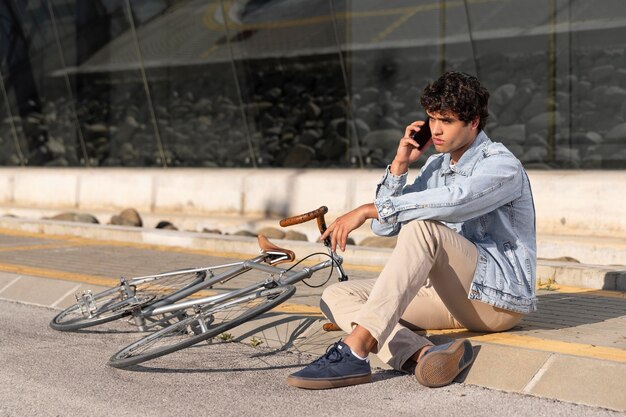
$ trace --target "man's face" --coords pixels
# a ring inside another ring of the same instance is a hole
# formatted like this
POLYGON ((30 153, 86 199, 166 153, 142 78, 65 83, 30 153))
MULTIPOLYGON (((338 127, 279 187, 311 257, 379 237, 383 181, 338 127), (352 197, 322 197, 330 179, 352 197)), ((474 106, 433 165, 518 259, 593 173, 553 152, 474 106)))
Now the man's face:
POLYGON ((454 162, 457 162, 466 149, 472 144, 478 133, 478 118, 471 122, 467 123, 460 120, 452 113, 448 113, 428 112, 430 128, 432 135, 432 142, 437 152, 444 153, 450 153, 454 162))

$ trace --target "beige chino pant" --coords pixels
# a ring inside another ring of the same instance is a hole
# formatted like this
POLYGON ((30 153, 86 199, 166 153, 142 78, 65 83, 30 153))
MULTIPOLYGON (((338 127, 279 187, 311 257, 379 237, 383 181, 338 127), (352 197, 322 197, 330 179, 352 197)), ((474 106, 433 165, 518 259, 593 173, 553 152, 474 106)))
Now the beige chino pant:
POLYGON ((466 328, 472 331, 485 331, 494 332, 508 330, 520 321, 523 315, 467 298, 478 258, 478 251, 473 243, 441 223, 434 221, 412 221, 402 227, 397 244, 389 260, 377 279, 347 281, 327 287, 322 296, 321 309, 327 318, 349 334, 357 324, 367 329, 378 342, 378 357, 397 370, 401 370, 410 357, 421 348, 432 343, 426 338, 415 333, 419 329, 447 329, 466 328))

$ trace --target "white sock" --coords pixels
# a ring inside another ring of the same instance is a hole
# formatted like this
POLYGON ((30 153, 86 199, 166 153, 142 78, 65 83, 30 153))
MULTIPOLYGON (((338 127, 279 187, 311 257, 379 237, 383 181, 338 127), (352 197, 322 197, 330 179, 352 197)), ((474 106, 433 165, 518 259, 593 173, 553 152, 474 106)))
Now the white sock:
POLYGON ((363 360, 367 361, 368 359, 367 355, 366 357, 362 357, 357 354, 353 351, 352 350, 352 355, 357 358, 361 360, 363 360))
MULTIPOLYGON (((364 360, 368 361, 367 355, 366 357, 362 357, 357 354, 349 348, 349 345, 348 347, 352 353, 352 355, 361 360, 364 360)), ((338 346, 339 349, 342 349, 342 346, 338 346)))

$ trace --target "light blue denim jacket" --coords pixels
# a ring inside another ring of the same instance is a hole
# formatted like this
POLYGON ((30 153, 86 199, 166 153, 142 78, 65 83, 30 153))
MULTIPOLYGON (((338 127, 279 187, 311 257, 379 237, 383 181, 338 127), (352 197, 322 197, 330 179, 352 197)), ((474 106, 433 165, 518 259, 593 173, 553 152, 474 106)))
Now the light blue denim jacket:
POLYGON ((536 244, 535 211, 529 179, 520 162, 504 145, 492 142, 482 130, 473 143, 456 164, 450 166, 450 154, 437 154, 430 157, 413 183, 406 186, 407 174, 396 176, 390 173, 388 168, 377 188, 375 203, 380 218, 372 220, 372 229, 377 235, 390 236, 397 234, 402 225, 412 220, 435 220, 440 221, 474 243, 479 251, 479 258, 468 297, 502 308, 521 313, 528 313, 536 310, 535 284, 536 276, 536 244))

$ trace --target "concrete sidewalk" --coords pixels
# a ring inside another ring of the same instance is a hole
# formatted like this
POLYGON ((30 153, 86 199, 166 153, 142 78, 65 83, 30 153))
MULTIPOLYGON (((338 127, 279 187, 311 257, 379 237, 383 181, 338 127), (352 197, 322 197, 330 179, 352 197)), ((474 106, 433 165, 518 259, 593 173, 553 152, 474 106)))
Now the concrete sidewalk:
MULTIPOLYGON (((622 393, 626 379, 626 292, 567 286, 561 284, 573 270, 564 268, 559 279, 548 281, 539 290, 539 311, 528 316, 513 331, 497 334, 479 334, 460 331, 428 331, 436 343, 450 337, 468 337, 476 347, 477 358, 472 367, 460 377, 464 382, 497 389, 626 411, 626 396, 622 393)), ((94 226, 3 218, 0 227, 0 298, 59 308, 69 305, 75 292, 88 287, 94 290, 115 284, 119 277, 146 274, 183 267, 211 265, 241 258, 256 250, 256 239, 243 237, 194 235, 182 232, 158 231, 145 232, 138 240, 140 230, 118 227, 94 226)), ((321 290, 299 285, 295 296, 276 310, 232 331, 234 339, 247 343, 253 336, 271 348, 293 350, 318 355, 332 342, 343 336, 342 332, 326 332, 321 329, 323 321, 317 307, 321 290)), ((354 247, 345 255, 351 280, 375 277, 385 259, 385 250, 354 247)), ((320 249, 318 243, 276 241, 295 250, 299 257, 320 249)), ((614 285, 619 287, 623 282, 617 266, 614 275, 604 272, 615 279, 614 285)), ((386 365, 373 361, 380 368, 386 365)), ((325 277, 313 277, 321 281, 325 277)))

